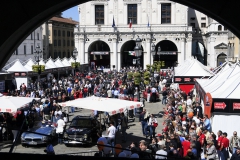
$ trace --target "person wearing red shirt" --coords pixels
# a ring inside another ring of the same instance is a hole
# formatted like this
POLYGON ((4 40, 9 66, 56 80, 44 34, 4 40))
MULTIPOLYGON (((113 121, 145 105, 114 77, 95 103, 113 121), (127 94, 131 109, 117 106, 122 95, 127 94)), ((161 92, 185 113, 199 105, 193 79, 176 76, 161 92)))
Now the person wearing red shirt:
POLYGON ((182 143, 183 151, 183 157, 187 156, 188 150, 191 149, 190 146, 191 142, 190 144, 190 138, 188 134, 187 136, 186 134, 185 139, 182 143))
POLYGON ((206 137, 202 132, 203 129, 201 129, 199 138, 199 142, 200 142, 202 148, 204 145, 204 143, 206 139, 206 137))
POLYGON ((83 98, 83 91, 84 90, 80 89, 79 96, 79 98, 83 98))
POLYGON ((223 136, 221 143, 221 151, 223 155, 224 158, 222 159, 227 160, 229 158, 228 149, 229 145, 229 141, 227 137, 227 133, 225 132, 221 135, 223 135, 222 138, 223 136))
POLYGON ((218 133, 217 147, 216 146, 218 157, 220 157, 221 160, 223 159, 224 160, 224 156, 222 152, 221 151, 223 146, 222 145, 222 141, 224 137, 223 138, 222 131, 218 131, 217 135, 218 133))

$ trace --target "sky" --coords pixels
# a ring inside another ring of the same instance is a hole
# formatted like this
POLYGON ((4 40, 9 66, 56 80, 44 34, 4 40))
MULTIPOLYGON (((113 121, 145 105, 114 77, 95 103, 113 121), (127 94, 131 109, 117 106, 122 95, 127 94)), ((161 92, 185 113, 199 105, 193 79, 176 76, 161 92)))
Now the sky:
POLYGON ((64 18, 70 18, 70 16, 73 20, 78 21, 79 21, 79 17, 78 6, 74 6, 76 7, 73 7, 69 9, 64 11, 62 15, 64 18))

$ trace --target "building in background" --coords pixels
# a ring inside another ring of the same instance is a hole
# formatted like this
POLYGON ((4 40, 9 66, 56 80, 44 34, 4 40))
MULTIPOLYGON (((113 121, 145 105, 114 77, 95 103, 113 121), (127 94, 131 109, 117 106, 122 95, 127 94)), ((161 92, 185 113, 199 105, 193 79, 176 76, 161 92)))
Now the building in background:
MULTIPOLYGON (((31 58, 32 60, 36 59, 34 57, 34 53, 36 46, 40 46, 40 48, 43 48, 42 33, 42 26, 40 26, 30 34, 19 46, 12 55, 6 64, 7 65, 17 59, 18 59, 23 62, 24 62, 31 58)), ((41 56, 43 56, 42 54, 41 56)))
POLYGON ((78 22, 73 20, 70 18, 65 18, 61 17, 61 14, 60 14, 53 17, 47 22, 43 25, 44 30, 43 35, 45 42, 44 40, 44 45, 45 45, 44 49, 47 53, 47 58, 51 57, 51 58, 55 59, 59 57, 59 58, 70 57, 72 56, 72 53, 75 47, 74 40, 74 36, 73 31, 74 33, 74 29, 78 23, 78 22), (49 46, 47 46, 47 43, 49 43, 49 46), (48 39, 46 38, 49 37, 48 39))
POLYGON ((239 45, 240 43, 239 38, 234 35, 230 30, 228 33, 228 50, 229 54, 228 56, 230 60, 236 62, 234 61, 238 61, 240 57, 240 49, 239 45))
POLYGON ((162 68, 172 67, 182 63, 189 58, 196 58, 204 64, 213 67, 219 66, 221 59, 221 55, 228 55, 227 41, 228 41, 226 28, 214 20, 202 13, 180 4, 166 0, 152 0, 132 1, 128 0, 124 1, 104 0, 102 1, 92 1, 79 5, 79 19, 80 25, 75 30, 75 43, 78 50, 78 55, 81 63, 92 63, 98 66, 103 66, 118 70, 123 67, 134 66, 135 58, 134 53, 135 41, 139 35, 142 40, 142 55, 140 58, 141 66, 145 69, 147 64, 151 64, 155 61, 163 61, 165 65, 162 68), (156 47, 154 55, 152 53, 151 46, 154 43, 156 47), (161 52, 157 52, 160 45, 161 52))

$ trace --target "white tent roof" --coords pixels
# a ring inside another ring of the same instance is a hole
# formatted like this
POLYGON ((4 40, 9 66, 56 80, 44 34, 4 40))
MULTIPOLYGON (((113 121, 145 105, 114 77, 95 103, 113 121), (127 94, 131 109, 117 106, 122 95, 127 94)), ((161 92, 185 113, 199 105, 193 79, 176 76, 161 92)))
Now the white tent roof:
POLYGON ((6 71, 11 72, 28 72, 28 70, 23 66, 19 60, 16 60, 16 61, 13 66, 12 66, 6 71))
POLYGON ((71 66, 71 65, 66 57, 62 60, 62 64, 65 66, 71 66))
POLYGON ((71 101, 60 103, 60 105, 65 106, 71 106, 93 110, 103 111, 107 112, 111 115, 112 115, 123 112, 127 109, 131 109, 138 108, 142 106, 142 102, 138 102, 123 100, 118 99, 106 98, 91 96, 93 97, 82 98, 71 101))
POLYGON ((70 64, 71 67, 71 63, 76 61, 74 59, 73 57, 70 57, 68 61, 70 64))
POLYGON ((36 65, 35 64, 31 58, 30 58, 24 66, 28 71, 32 71, 32 65, 36 65))
POLYGON ((195 59, 192 60, 189 60, 184 63, 187 65, 184 65, 178 69, 175 70, 175 76, 204 76, 202 77, 207 76, 212 76, 213 74, 214 73, 210 73, 212 72, 197 60, 195 59))
POLYGON ((210 79, 198 79, 197 81, 205 91, 211 93, 212 98, 224 98, 235 99, 239 99, 240 87, 240 65, 238 64, 231 65, 227 64, 219 73, 210 79))
POLYGON ((61 60, 58 58, 57 58, 54 63, 56 67, 65 67, 61 60))
POLYGON ((53 61, 52 58, 49 58, 47 62, 46 61, 46 65, 48 69, 57 68, 57 67, 53 61))

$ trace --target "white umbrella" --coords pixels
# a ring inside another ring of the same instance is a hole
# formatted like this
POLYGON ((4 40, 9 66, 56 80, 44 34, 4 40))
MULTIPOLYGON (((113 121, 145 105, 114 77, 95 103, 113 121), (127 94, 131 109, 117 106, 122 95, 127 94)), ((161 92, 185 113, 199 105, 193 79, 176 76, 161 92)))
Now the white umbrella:
POLYGON ((15 97, 7 96, 3 96, 1 97, 0 98, 0 112, 5 112, 14 113, 16 112, 18 108, 25 107, 26 104, 30 103, 34 99, 38 100, 40 98, 36 98, 22 97, 15 97))
POLYGON ((107 112, 111 115, 124 112, 127 109, 131 109, 138 108, 142 106, 142 102, 138 102, 123 100, 118 99, 106 98, 91 96, 93 97, 81 98, 72 101, 68 101, 66 102, 60 103, 60 105, 65 106, 69 106, 81 108, 93 110, 103 111, 107 112))

